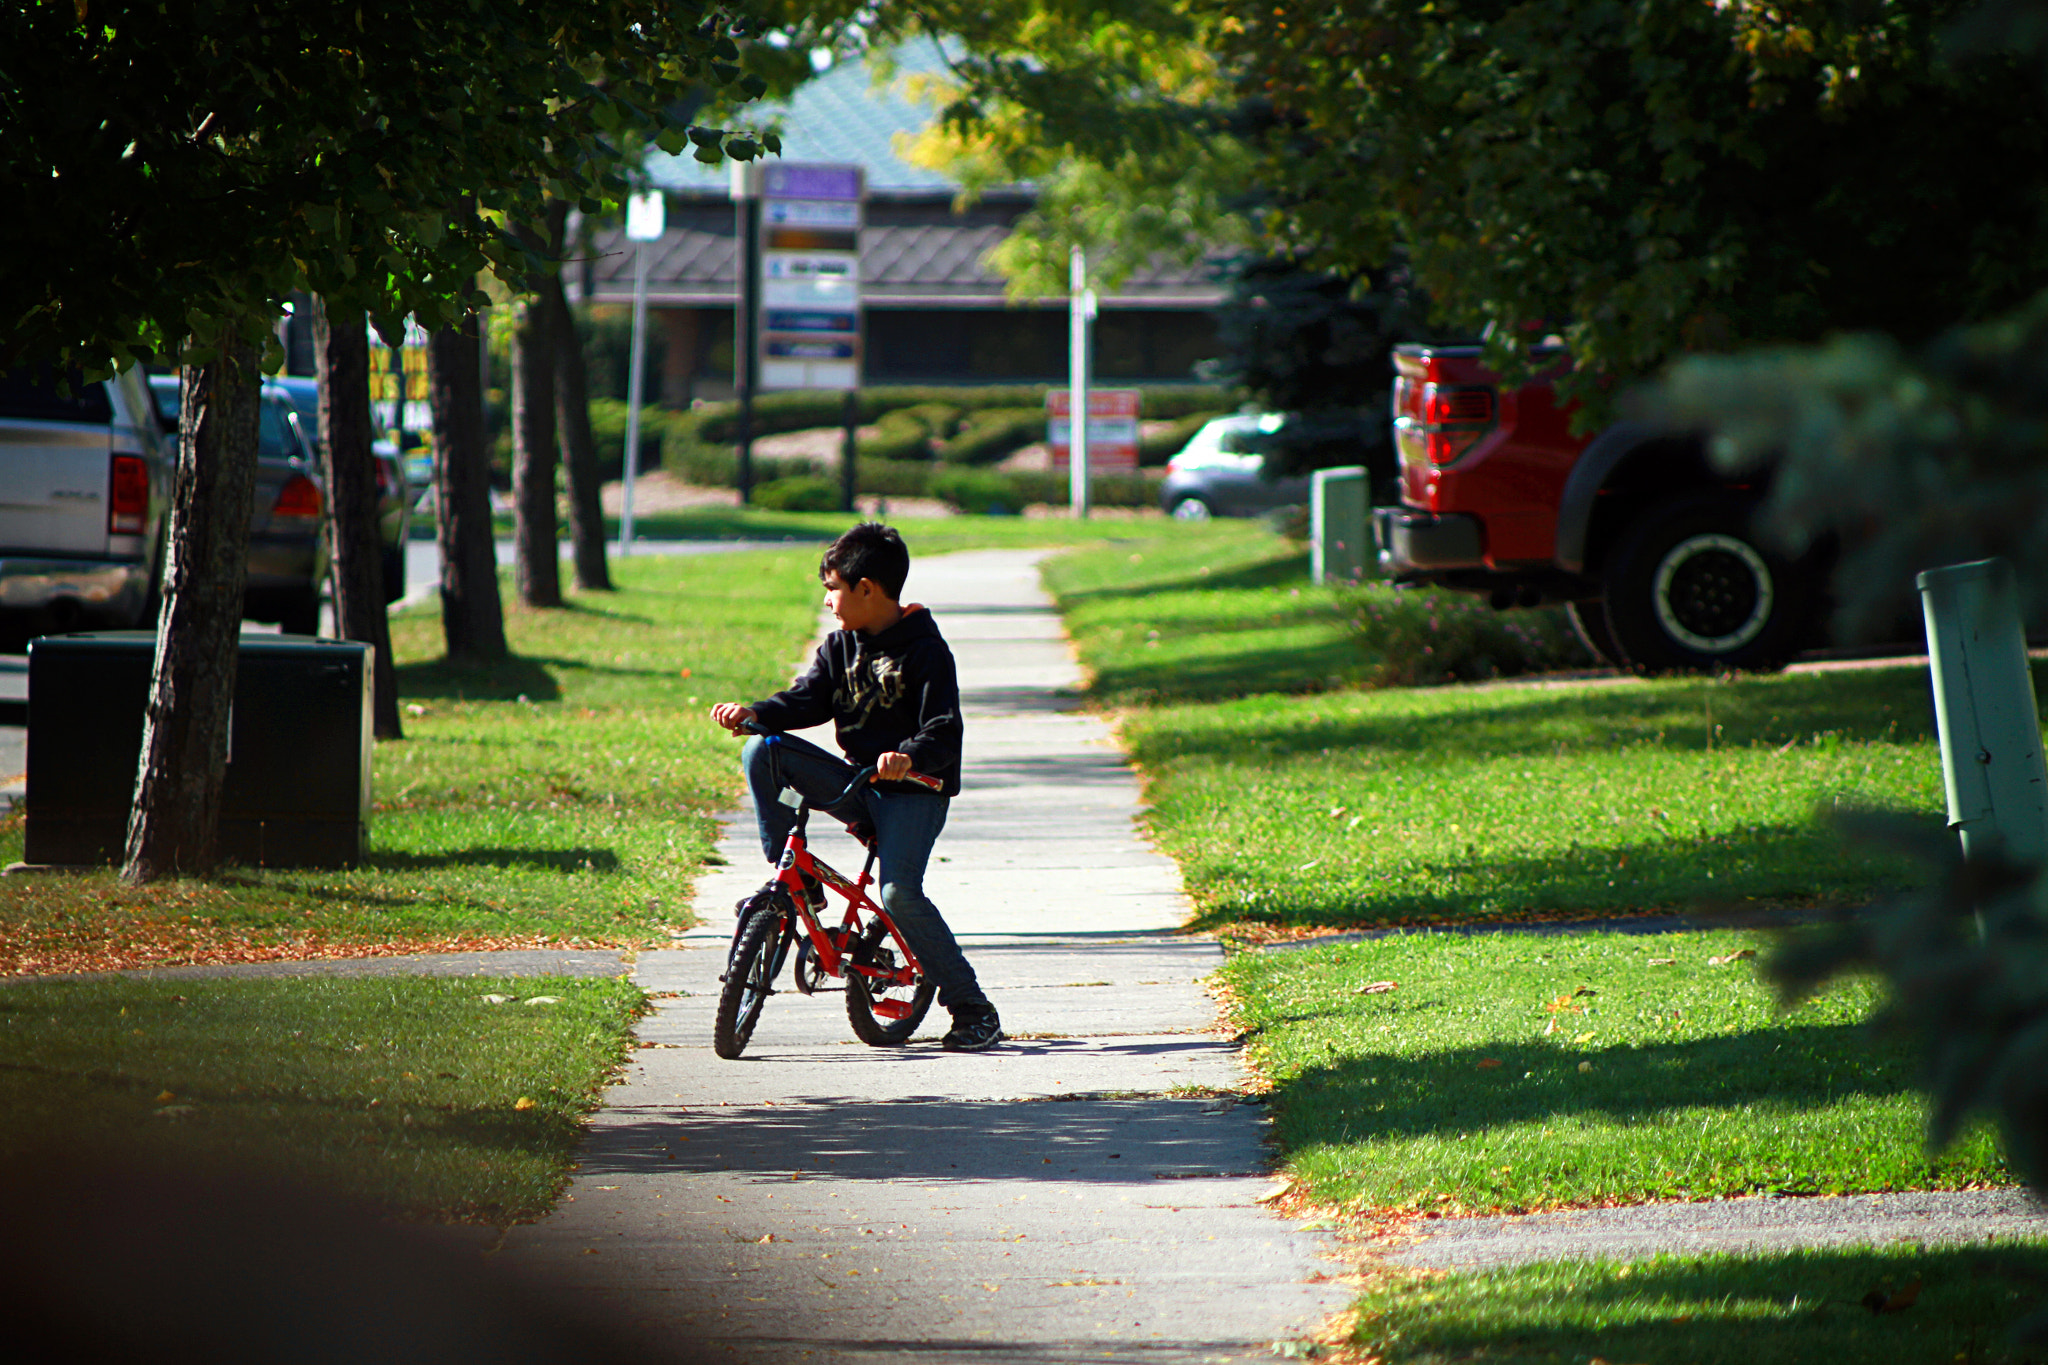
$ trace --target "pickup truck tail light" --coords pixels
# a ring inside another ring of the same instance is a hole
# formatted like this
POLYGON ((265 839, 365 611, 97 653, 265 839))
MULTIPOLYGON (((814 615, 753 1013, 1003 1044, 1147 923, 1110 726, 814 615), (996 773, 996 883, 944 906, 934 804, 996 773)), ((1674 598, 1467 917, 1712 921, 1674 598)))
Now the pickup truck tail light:
POLYGON ((109 535, 139 535, 145 531, 150 492, 148 467, 140 456, 116 454, 111 458, 110 493, 107 528, 109 535))
POLYGON ((320 487, 304 474, 295 474, 284 484, 272 509, 272 517, 319 518, 325 509, 320 487))
POLYGON ((1432 383, 1419 386, 1415 400, 1427 458, 1433 465, 1446 465, 1457 460, 1495 426, 1496 392, 1490 386, 1445 386, 1432 383))

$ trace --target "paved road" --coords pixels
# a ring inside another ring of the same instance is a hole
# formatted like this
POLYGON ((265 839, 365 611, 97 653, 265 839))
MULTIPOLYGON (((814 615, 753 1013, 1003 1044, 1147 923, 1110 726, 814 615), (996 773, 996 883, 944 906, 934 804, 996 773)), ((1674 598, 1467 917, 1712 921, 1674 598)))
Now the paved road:
MULTIPOLYGON (((989 1359, 1199 1361, 1269 1358, 1271 1341, 1299 1335, 1348 1299, 1316 1239, 1267 1213, 1263 1110, 1209 1098, 1242 1085, 1241 1067, 1199 982, 1220 960, 1216 944, 1174 934, 1187 912, 1175 868, 1136 837, 1137 786, 1102 721, 1067 710, 1078 677, 1025 554, 985 553, 936 560, 915 572, 907 596, 930 603, 960 658, 968 739, 967 788, 956 802, 930 883, 1017 1040, 984 1056, 941 1053, 939 1011, 909 1048, 874 1051, 852 1040, 840 994, 774 997, 743 1060, 720 1062, 708 1046, 733 901, 766 876, 749 814, 737 812, 720 850, 732 866, 704 879, 698 904, 709 925, 677 950, 643 954, 635 975, 646 990, 673 993, 642 1026, 636 1062, 597 1121, 569 1199, 552 1219, 509 1232, 501 1258, 582 1288, 660 1349, 716 1347, 746 1360, 985 1361, 989 1359)), ((852 861, 844 839, 817 846, 837 866, 852 861)))

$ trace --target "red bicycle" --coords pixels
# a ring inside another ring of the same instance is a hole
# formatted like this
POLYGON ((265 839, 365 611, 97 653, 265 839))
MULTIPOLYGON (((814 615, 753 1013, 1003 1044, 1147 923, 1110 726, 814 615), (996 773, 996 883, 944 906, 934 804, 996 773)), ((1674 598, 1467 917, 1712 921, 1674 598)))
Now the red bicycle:
MULTIPOLYGON (((861 821, 846 826, 868 852, 859 880, 853 882, 811 854, 805 835, 811 803, 787 788, 780 799, 796 808, 796 819, 773 878, 743 903, 725 973, 714 1028, 714 1052, 722 1059, 738 1058, 748 1043, 793 943, 799 947, 792 980, 801 994, 814 994, 825 977, 844 978, 848 1020, 856 1037, 870 1046, 898 1046, 908 1041, 928 1011, 935 992, 893 919, 868 892, 877 859, 873 828, 861 821), (819 918, 826 910, 825 889, 846 901, 840 923, 827 928, 819 918), (821 887, 814 901, 806 886, 821 887)), ((844 791, 827 806, 842 806, 876 776, 874 766, 860 768, 844 791)), ((914 772, 903 779, 942 792, 941 780, 914 772)))

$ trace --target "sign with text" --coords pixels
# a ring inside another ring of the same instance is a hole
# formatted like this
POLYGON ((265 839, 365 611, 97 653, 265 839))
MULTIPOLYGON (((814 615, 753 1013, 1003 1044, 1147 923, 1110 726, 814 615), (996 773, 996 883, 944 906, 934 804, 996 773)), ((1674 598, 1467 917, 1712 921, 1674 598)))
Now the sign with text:
MULTIPOLYGON (((1090 473, 1128 473, 1137 471, 1141 393, 1136 390, 1096 390, 1088 392, 1087 462, 1090 473)), ((1046 396, 1048 435, 1053 469, 1066 472, 1071 462, 1071 397, 1067 388, 1050 389, 1046 396)))
POLYGON ((416 322, 408 318, 402 346, 386 349, 384 366, 372 365, 369 381, 373 421, 403 448, 405 433, 426 433, 433 425, 427 364, 428 333, 416 322))
POLYGON ((778 162, 760 168, 762 307, 758 328, 757 387, 761 389, 851 389, 859 386, 862 350, 859 248, 864 199, 864 172, 862 167, 778 162))

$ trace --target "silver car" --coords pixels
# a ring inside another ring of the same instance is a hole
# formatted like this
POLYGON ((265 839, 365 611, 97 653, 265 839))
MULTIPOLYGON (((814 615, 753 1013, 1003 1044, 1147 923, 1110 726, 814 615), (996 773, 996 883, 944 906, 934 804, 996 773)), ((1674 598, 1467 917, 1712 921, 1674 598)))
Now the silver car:
POLYGON ((1310 480, 1306 476, 1269 479, 1264 474, 1265 456, 1245 448, 1253 438, 1272 436, 1286 423, 1282 414, 1239 414, 1214 419, 1200 428, 1181 451, 1169 460, 1161 491, 1161 507, 1178 520, 1201 521, 1216 516, 1252 516, 1309 501, 1310 480))

